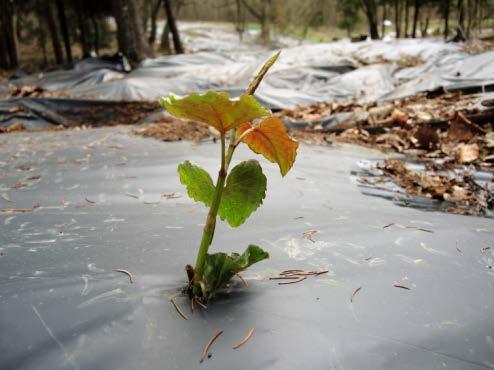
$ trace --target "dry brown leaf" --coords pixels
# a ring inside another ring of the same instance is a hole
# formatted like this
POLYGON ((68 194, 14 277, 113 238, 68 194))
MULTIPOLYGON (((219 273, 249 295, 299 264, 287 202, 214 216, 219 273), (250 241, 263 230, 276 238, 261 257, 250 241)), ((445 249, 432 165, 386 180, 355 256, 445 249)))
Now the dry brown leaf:
POLYGON ((477 160, 479 156, 479 148, 477 144, 461 144, 459 147, 458 157, 458 161, 461 163, 469 163, 473 162, 477 160))

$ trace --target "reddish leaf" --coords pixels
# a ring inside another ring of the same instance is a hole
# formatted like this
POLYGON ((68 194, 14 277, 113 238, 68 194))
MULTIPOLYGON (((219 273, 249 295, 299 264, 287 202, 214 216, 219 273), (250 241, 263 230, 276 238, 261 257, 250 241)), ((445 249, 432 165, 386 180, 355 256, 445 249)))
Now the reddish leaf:
POLYGON ((263 120, 257 127, 249 123, 244 123, 238 127, 238 137, 245 143, 257 154, 261 154, 270 161, 279 165, 281 173, 284 177, 288 173, 294 162, 297 154, 298 142, 290 137, 289 137, 285 127, 280 118, 276 117, 270 117, 263 120))

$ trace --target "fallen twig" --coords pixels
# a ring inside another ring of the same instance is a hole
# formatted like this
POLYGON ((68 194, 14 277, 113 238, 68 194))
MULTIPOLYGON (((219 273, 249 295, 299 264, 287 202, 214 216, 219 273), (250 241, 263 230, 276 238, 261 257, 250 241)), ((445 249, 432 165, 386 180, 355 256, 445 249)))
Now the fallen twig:
POLYGON ((195 298, 192 298, 191 301, 191 307, 192 313, 195 309, 195 300, 196 302, 195 298))
POLYGON ((96 203, 96 202, 86 197, 85 200, 89 203, 93 204, 96 203))
POLYGON ((183 313, 175 302, 175 297, 171 298, 170 297, 170 302, 172 303, 176 310, 183 319, 188 320, 188 317, 183 313))
POLYGON ((314 275, 316 276, 320 276, 318 275, 324 274, 329 272, 329 270, 322 270, 324 271, 315 272, 314 275))
POLYGON ((351 303, 353 303, 353 300, 356 294, 360 291, 362 287, 358 287, 358 288, 354 290, 351 296, 351 300, 350 298, 351 303))
POLYGON ((249 331, 247 335, 239 342, 234 346, 233 345, 233 349, 237 349, 247 342, 251 337, 252 336, 255 329, 253 326, 249 331))
POLYGON ((28 213, 33 211, 33 209, 31 208, 2 208, 0 211, 2 213, 28 213))
POLYGON ((290 274, 296 272, 302 272, 305 270, 296 269, 292 269, 294 270, 286 270, 280 273, 279 275, 283 275, 290 274))
POLYGON ((394 225, 394 223, 391 223, 384 225, 383 228, 384 229, 394 225))
POLYGON ((295 281, 283 282, 277 283, 280 285, 292 284, 300 282, 308 278, 305 276, 295 281))
POLYGON ((329 270, 325 270, 323 271, 305 271, 295 272, 287 274, 282 275, 288 277, 291 276, 316 276, 329 272, 329 270))
POLYGON ((128 270, 122 269, 115 269, 112 271, 119 272, 124 273, 124 274, 128 275, 130 283, 133 283, 133 277, 132 272, 131 274, 128 270))
POLYGON ((406 228, 411 229, 413 229, 429 233, 434 233, 434 231, 428 229, 422 228, 411 226, 406 226, 406 228))
POLYGON ((277 277, 270 277, 269 280, 292 280, 299 279, 299 277, 295 276, 279 276, 277 277))
POLYGON ((210 338, 203 351, 201 355, 200 363, 202 363, 206 357, 208 352, 210 348, 214 342, 223 332, 223 330, 216 332, 211 338, 210 338))
POLYGON ((180 198, 181 196, 181 195, 174 192, 169 193, 163 192, 160 195, 165 198, 168 199, 173 199, 180 198))
POLYGON ((411 290, 410 288, 404 285, 398 284, 393 284, 393 286, 399 288, 407 290, 411 290))

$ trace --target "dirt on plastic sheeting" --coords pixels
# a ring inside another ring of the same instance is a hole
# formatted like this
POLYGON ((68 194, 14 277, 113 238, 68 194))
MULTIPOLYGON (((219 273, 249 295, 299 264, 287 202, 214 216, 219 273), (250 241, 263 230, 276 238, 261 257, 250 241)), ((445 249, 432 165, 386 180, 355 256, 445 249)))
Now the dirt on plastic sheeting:
POLYGON ((444 206, 440 208, 446 212, 479 215, 492 217, 494 213, 494 111, 492 107, 492 99, 487 94, 475 95, 464 95, 459 92, 449 93, 442 90, 438 90, 408 98, 385 102, 365 104, 352 103, 342 104, 318 104, 283 110, 279 114, 289 126, 300 127, 291 130, 292 135, 307 142, 322 144, 341 142, 357 144, 406 155, 402 159, 384 163, 375 163, 375 169, 381 177, 369 179, 366 173, 362 174, 361 182, 381 188, 385 182, 390 180, 401 187, 395 191, 402 190, 411 195, 444 201, 444 206), (422 169, 408 170, 404 161, 423 163, 422 169), (305 121, 308 125, 303 127, 305 121))
POLYGON ((163 110, 157 101, 127 102, 117 102, 63 99, 23 98, 4 101, 0 100, 0 132, 16 131, 22 127, 26 130, 49 130, 74 127, 92 127, 134 124, 155 113, 163 110))
POLYGON ((186 121, 167 116, 161 117, 157 122, 142 125, 136 128, 132 131, 134 134, 152 138, 167 142, 186 140, 198 142, 217 137, 217 132, 212 131, 207 124, 193 121, 186 121))

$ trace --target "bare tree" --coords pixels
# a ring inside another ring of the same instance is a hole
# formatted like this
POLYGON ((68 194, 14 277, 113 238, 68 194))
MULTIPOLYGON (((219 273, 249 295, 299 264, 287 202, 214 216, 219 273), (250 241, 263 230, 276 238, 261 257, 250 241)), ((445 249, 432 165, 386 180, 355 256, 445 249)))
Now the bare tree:
POLYGON ((150 46, 153 47, 154 43, 156 39, 157 29, 157 18, 161 4, 162 0, 155 0, 154 6, 153 7, 151 11, 151 29, 149 35, 148 41, 150 46))
POLYGON ((460 27, 462 33, 465 29, 465 10, 464 1, 462 0, 458 0, 457 5, 457 26, 460 27))
POLYGON ((142 24, 142 20, 136 0, 112 0, 112 7, 117 25, 117 35, 119 50, 127 56, 132 63, 138 62, 147 57, 153 55, 145 37, 144 30, 142 24))
POLYGON ((431 7, 427 2, 424 7, 425 11, 422 15, 420 21, 421 36, 424 38, 428 36, 428 31, 430 20, 431 11, 431 7))
POLYGON ((388 3, 384 2, 382 4, 382 16, 381 29, 381 33, 382 37, 384 37, 386 29, 386 24, 385 20, 387 19, 387 4, 388 3))
POLYGON ((164 2, 165 11, 167 18, 167 24, 172 35, 172 37, 174 45, 175 52, 176 54, 180 54, 184 53, 184 50, 180 40, 179 34, 178 30, 176 26, 175 17, 173 13, 171 4, 171 0, 163 0, 164 2))
POLYGON ((444 29, 444 39, 447 39, 449 34, 449 20, 450 12, 451 0, 443 0, 442 7, 443 5, 443 9, 444 29))
POLYGON ((401 0, 394 0, 395 21, 395 28, 396 36, 398 39, 401 35, 401 14, 402 10, 401 7, 402 3, 401 0))
POLYGON ((467 37, 470 37, 472 31, 479 27, 478 26, 480 22, 479 23, 480 4, 480 0, 468 0, 467 11, 467 37))
POLYGON ((46 47, 46 40, 47 38, 45 25, 43 21, 44 19, 42 1, 40 0, 36 0, 35 9, 35 14, 37 18, 38 22, 37 21, 36 35, 38 47, 41 49, 43 57, 43 62, 42 66, 45 67, 48 63, 48 59, 46 47))
POLYGON ((0 23, 0 64, 5 68, 15 68, 19 65, 18 44, 18 39, 16 31, 17 29, 17 16, 14 0, 0 0, 0 23))
POLYGON ((421 0, 415 0, 414 3, 414 14, 412 32, 412 38, 416 38, 416 34, 417 26, 419 18, 420 7, 421 5, 421 0))
POLYGON ((55 58, 57 64, 63 64, 64 62, 63 54, 56 22, 51 8, 50 1, 45 0, 43 4, 45 15, 50 33, 52 44, 54 54, 55 58))
MULTIPOLYGON (((164 25, 161 37, 160 48, 160 50, 170 53, 172 52, 170 42, 170 27, 167 19, 164 25)), ((175 1, 175 10, 173 14, 174 14, 175 18, 180 14, 180 10, 182 9, 182 4, 184 3, 180 0, 176 0, 178 1, 175 1)))
POLYGON ((62 35, 64 40, 65 52, 67 62, 72 63, 73 59, 72 58, 72 54, 71 50, 70 39, 67 24, 65 11, 64 2, 63 0, 57 0, 56 3, 57 4, 58 16, 59 21, 62 35))
POLYGON ((368 22, 368 23, 371 39, 379 39, 378 25, 377 16, 377 8, 375 0, 361 0, 361 5, 366 15, 368 22))
POLYGON ((235 25, 235 29, 239 36, 239 40, 242 41, 243 39, 243 34, 245 31, 245 14, 243 6, 242 8, 241 0, 235 0, 236 10, 235 25))
POLYGON ((270 41, 270 27, 271 5, 271 0, 252 1, 242 0, 242 3, 252 16, 254 16, 259 22, 261 26, 261 39, 264 44, 268 44, 270 41))
POLYGON ((404 24, 404 35, 407 39, 409 36, 409 32, 408 34, 409 26, 409 6, 410 8, 409 0, 405 0, 404 11, 404 19, 405 23, 404 24))

